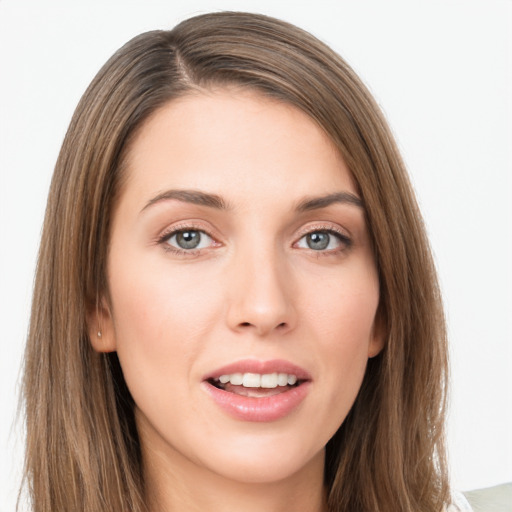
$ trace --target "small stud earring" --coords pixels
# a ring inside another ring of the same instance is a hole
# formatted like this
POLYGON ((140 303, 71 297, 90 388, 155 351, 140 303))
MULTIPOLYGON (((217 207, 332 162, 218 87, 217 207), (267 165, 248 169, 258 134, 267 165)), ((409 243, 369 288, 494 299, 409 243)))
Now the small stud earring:
POLYGON ((97 337, 100 338, 102 337, 102 335, 101 331, 98 331, 97 333, 97 337))

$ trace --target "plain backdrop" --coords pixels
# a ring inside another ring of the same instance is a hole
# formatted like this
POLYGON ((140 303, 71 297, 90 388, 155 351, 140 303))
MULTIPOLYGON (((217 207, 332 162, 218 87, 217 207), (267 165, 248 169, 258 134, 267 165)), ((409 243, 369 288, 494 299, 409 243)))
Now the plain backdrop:
POLYGON ((72 2, 0 0, 0 273, 0 342, 0 511, 14 511, 23 451, 23 423, 15 423, 22 353, 28 322, 34 267, 49 182, 58 151, 76 103, 95 73, 115 50, 134 35, 154 28, 169 28, 190 15, 215 10, 245 10, 278 16, 311 31, 338 51, 364 79, 386 113, 409 168, 431 238, 442 285, 449 327, 452 367, 451 404, 448 426, 453 487, 463 490, 512 481, 512 84, 512 4, 511 0, 376 1, 317 1, 311 2, 266 0, 166 1, 76 1, 72 2))

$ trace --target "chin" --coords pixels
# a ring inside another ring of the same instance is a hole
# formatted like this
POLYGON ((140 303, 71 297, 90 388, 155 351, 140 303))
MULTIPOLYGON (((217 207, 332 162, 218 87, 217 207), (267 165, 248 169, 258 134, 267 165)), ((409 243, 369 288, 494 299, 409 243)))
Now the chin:
MULTIPOLYGON (((277 483, 291 478, 298 473, 312 471, 312 474, 323 473, 325 450, 323 446, 306 449, 303 443, 297 442, 288 444, 280 439, 274 441, 258 439, 245 439, 241 442, 234 443, 230 446, 220 447, 214 451, 203 452, 201 458, 203 467, 214 472, 220 476, 237 482, 249 484, 268 484, 277 483)), ((292 440, 294 436, 290 434, 287 440, 292 440)))

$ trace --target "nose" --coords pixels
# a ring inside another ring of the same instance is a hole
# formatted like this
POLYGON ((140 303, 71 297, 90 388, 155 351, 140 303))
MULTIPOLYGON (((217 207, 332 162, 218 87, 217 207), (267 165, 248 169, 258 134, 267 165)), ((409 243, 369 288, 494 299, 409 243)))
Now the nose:
POLYGON ((261 337, 275 333, 283 334, 293 329, 297 320, 297 315, 293 295, 293 284, 290 273, 286 269, 286 262, 276 254, 271 251, 262 251, 258 253, 239 255, 231 270, 231 280, 227 318, 228 325, 231 329, 240 332, 251 332, 261 337))

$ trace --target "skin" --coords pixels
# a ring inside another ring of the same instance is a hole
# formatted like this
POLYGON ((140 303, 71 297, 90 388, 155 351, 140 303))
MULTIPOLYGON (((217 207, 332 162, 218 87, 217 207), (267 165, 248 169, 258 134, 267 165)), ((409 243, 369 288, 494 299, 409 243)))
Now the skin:
POLYGON ((144 124, 128 153, 128 177, 113 217, 108 269, 110 299, 90 321, 91 338, 96 351, 117 351, 128 387, 134 398, 146 473, 148 500, 153 511, 183 511, 288 510, 320 511, 324 508, 323 473, 325 445, 345 419, 360 387, 368 359, 383 348, 376 319, 379 296, 378 279, 362 207, 352 202, 338 202, 303 211, 296 209, 300 202, 338 192, 358 195, 351 174, 325 133, 307 116, 295 108, 252 92, 223 89, 193 93, 161 108, 144 124), (305 400, 287 416, 271 422, 241 421, 222 411, 205 390, 203 379, 208 372, 242 359, 269 360, 282 358, 307 370, 312 377, 305 400), (168 191, 198 191, 219 196, 227 208, 196 204, 177 198, 161 198, 168 191), (198 249, 180 251, 173 231, 187 229, 205 232, 198 249), (332 231, 327 249, 312 249, 305 234, 332 231), (95 336, 99 327, 103 337, 95 336))

